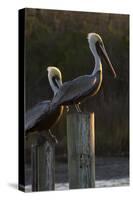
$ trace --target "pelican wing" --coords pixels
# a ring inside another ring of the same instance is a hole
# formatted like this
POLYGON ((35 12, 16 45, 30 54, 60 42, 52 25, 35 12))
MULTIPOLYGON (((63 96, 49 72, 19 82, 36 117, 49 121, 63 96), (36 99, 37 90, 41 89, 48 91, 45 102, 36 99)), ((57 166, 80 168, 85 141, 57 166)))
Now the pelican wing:
POLYGON ((38 104, 28 111, 26 112, 25 117, 25 131, 27 131, 33 128, 43 115, 43 119, 46 115, 46 118, 49 112, 49 109, 51 101, 43 101, 39 103, 38 104))
POLYGON ((78 100, 88 95, 95 87, 98 81, 98 76, 94 75, 95 76, 84 75, 72 80, 72 81, 65 82, 61 87, 55 96, 52 101, 52 103, 60 105, 67 105, 78 102, 78 100))

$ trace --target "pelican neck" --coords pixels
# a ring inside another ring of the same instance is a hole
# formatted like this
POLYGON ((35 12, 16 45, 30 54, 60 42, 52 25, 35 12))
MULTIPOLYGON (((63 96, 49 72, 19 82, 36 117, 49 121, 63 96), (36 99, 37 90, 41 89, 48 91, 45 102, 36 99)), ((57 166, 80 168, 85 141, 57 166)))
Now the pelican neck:
POLYGON ((93 74, 94 74, 99 71, 102 72, 102 66, 101 59, 98 53, 94 44, 92 45, 91 43, 90 48, 90 49, 94 57, 95 65, 94 69, 92 73, 93 74))

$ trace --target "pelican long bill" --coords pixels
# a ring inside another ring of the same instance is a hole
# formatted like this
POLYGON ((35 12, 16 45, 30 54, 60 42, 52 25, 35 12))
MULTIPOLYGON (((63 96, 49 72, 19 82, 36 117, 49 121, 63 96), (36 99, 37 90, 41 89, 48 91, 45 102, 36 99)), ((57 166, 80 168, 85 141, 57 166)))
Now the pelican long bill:
POLYGON ((116 73, 112 65, 108 55, 105 48, 103 44, 101 44, 98 42, 97 41, 96 46, 98 51, 98 53, 100 49, 100 53, 103 57, 106 62, 110 67, 114 76, 115 79, 116 77, 116 73))

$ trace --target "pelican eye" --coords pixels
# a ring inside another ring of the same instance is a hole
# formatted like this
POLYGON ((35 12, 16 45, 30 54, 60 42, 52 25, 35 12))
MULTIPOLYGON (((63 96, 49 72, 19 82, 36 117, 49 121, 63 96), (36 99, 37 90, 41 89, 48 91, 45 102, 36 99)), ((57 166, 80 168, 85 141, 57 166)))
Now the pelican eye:
POLYGON ((99 46, 103 46, 103 42, 100 40, 98 40, 98 42, 97 40, 95 44, 98 46, 99 44, 99 46))

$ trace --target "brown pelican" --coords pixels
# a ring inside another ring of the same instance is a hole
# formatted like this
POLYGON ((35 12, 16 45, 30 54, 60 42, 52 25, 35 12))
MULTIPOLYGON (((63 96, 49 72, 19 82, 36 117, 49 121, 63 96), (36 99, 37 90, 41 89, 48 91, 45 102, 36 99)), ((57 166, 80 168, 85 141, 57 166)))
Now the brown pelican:
MULTIPOLYGON (((25 121, 25 128, 26 136, 30 135, 30 133, 38 131, 39 133, 44 130, 49 131, 49 135, 52 140, 56 140, 54 141, 57 142, 56 137, 51 133, 50 128, 55 125, 60 118, 63 112, 63 106, 54 106, 52 105, 50 100, 45 100, 47 101, 43 101, 34 106, 33 108, 26 112, 25 121)), ((51 66, 50 65, 47 69, 48 73, 48 79, 51 87, 54 93, 54 97, 55 96, 62 84, 62 78, 61 73, 58 68, 51 66)), ((48 136, 47 138, 49 138, 48 136)))
POLYGON ((90 49, 94 57, 95 61, 95 66, 93 72, 91 73, 93 74, 80 76, 70 81, 64 83, 60 88, 54 97, 52 101, 52 104, 55 105, 67 105, 76 104, 76 108, 78 112, 81 112, 79 105, 81 100, 86 97, 88 96, 92 96, 96 95, 99 90, 101 86, 102 80, 102 67, 101 58, 102 56, 110 67, 114 75, 115 78, 116 76, 116 74, 111 63, 104 46, 103 40, 102 39, 98 34, 94 33, 89 33, 87 37, 90 49))

